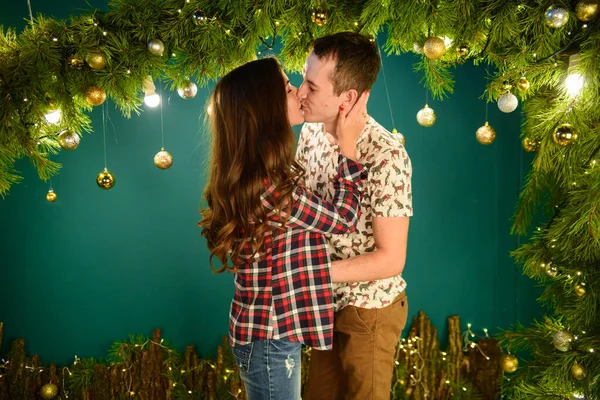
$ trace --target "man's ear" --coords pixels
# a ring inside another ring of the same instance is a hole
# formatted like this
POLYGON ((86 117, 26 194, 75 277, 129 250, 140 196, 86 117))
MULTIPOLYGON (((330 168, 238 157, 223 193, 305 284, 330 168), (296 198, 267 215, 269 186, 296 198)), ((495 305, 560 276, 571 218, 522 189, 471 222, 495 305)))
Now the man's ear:
POLYGON ((354 105, 358 99, 358 93, 356 89, 350 89, 342 93, 343 99, 342 105, 347 109, 350 110, 354 105))

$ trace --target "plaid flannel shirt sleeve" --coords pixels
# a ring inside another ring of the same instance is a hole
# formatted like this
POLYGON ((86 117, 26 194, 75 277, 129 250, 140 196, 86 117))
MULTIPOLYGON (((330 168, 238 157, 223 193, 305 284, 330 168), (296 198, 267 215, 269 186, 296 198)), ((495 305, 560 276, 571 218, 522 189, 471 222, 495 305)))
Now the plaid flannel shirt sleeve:
MULTIPOLYGON (((327 202, 299 185, 293 192, 293 202, 286 226, 290 228, 315 231, 319 233, 342 234, 354 231, 360 215, 360 205, 363 191, 362 182, 366 173, 361 164, 340 155, 339 160, 338 172, 334 178, 333 185, 335 192, 332 202, 327 202)), ((272 198, 279 196, 275 188, 270 188, 263 201, 268 213, 274 215, 272 220, 276 225, 281 223, 274 210, 272 198)), ((282 218, 288 215, 282 210, 282 218)))

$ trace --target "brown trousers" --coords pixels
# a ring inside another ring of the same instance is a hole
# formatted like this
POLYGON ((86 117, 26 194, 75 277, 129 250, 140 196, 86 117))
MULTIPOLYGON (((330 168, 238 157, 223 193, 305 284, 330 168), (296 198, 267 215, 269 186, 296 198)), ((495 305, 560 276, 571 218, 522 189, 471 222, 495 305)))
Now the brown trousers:
POLYGON ((303 400, 389 400, 394 366, 395 349, 407 320, 408 302, 404 291, 390 305, 380 309, 369 309, 347 306, 335 314, 333 347, 331 351, 312 350, 308 377, 303 400))

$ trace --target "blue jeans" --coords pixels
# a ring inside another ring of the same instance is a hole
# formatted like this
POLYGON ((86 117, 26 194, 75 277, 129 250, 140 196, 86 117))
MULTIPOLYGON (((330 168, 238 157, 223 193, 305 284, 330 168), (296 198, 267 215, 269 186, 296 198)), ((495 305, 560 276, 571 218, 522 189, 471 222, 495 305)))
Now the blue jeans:
POLYGON ((244 383, 248 400, 301 400, 301 343, 284 340, 262 340, 245 345, 232 347, 233 354, 240 372, 240 376, 244 383))

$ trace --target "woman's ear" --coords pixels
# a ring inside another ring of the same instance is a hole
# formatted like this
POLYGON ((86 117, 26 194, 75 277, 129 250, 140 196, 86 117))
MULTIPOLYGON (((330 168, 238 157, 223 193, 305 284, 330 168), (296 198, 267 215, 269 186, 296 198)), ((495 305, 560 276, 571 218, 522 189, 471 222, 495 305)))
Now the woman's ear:
POLYGON ((354 105, 358 99, 358 94, 357 90, 353 89, 350 89, 342 93, 343 99, 342 105, 348 110, 350 110, 354 105))

